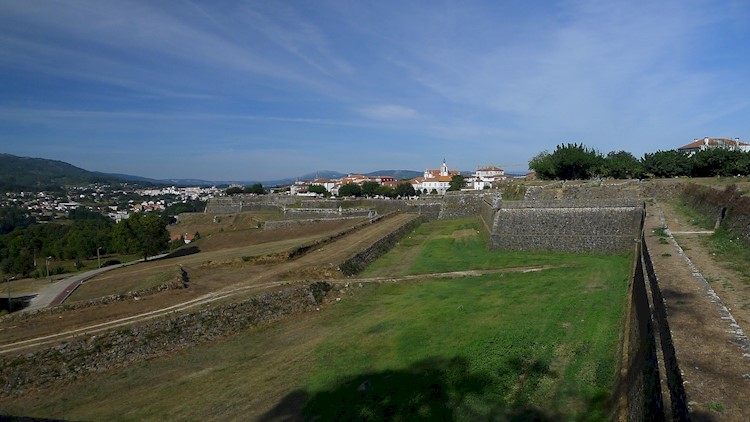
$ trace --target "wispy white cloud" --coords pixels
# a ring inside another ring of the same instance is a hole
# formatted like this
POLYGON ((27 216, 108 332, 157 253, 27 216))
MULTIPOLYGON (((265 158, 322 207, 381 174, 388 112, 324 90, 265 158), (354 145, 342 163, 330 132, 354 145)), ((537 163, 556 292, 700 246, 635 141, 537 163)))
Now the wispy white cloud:
POLYGON ((411 108, 399 105, 379 105, 375 106, 371 106, 362 108, 358 110, 360 114, 369 118, 379 120, 406 120, 413 119, 419 116, 419 113, 415 110, 411 108))
MULTIPOLYGON (((65 139, 74 151, 77 139, 103 137, 117 143, 130 138, 200 151, 206 139, 241 156, 243 148, 262 155, 257 145, 273 143, 285 151, 319 151, 335 170, 338 151, 346 144, 362 152, 352 166, 380 156, 372 145, 398 147, 404 157, 419 159, 428 144, 470 169, 472 160, 518 163, 560 142, 581 141, 604 151, 627 149, 637 154, 658 148, 671 147, 695 136, 729 135, 750 138, 750 123, 742 116, 750 110, 749 7, 745 1, 671 0, 658 1, 580 0, 541 2, 448 1, 440 2, 343 2, 327 0, 312 3, 258 2, 182 2, 179 7, 165 2, 99 0, 75 2, 0 2, 0 131, 9 139, 65 139)), ((415 162, 415 169, 435 164, 415 162)), ((268 153, 272 159, 285 155, 268 153)))

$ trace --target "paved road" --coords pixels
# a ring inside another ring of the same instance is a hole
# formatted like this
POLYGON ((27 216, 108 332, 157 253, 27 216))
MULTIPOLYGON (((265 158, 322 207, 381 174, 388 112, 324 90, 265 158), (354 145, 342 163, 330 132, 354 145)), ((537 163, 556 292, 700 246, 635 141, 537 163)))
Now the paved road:
MULTIPOLYGON (((31 311, 61 304, 84 282, 102 273, 118 268, 143 262, 143 258, 129 263, 113 265, 97 269, 74 275, 73 276, 50 283, 48 287, 40 291, 29 301, 30 305, 23 311, 31 311)), ((168 255, 166 254, 149 257, 149 260, 159 259, 168 255)))

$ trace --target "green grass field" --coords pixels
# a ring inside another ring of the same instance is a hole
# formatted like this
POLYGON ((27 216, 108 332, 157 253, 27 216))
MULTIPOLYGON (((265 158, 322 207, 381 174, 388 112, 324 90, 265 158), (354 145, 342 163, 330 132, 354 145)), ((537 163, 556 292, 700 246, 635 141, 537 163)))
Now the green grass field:
POLYGON ((619 340, 630 269, 630 257, 562 254, 530 254, 487 251, 474 219, 424 224, 368 270, 368 275, 429 273, 481 268, 488 269, 547 264, 566 266, 531 273, 507 272, 480 276, 395 283, 353 285, 354 293, 318 312, 253 329, 233 337, 120 370, 95 375, 71 385, 0 402, 0 414, 83 420, 244 419, 299 417, 316 420, 401 420, 424 419, 472 420, 606 420, 607 404, 617 370, 619 340))

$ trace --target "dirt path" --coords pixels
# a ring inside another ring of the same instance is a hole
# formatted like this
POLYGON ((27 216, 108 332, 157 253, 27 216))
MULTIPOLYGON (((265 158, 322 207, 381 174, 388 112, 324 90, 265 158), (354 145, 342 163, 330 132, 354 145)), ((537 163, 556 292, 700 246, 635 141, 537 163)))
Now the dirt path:
POLYGON ((310 252, 295 260, 267 266, 261 271, 256 273, 250 278, 219 290, 192 297, 190 292, 178 291, 172 296, 183 299, 176 303, 159 301, 155 296, 146 298, 142 301, 127 301, 73 311, 58 315, 47 315, 10 324, 14 325, 3 324, 0 342, 0 354, 15 352, 60 341, 84 334, 91 334, 144 321, 187 310, 206 304, 227 299, 233 296, 273 288, 289 281, 281 281, 284 275, 294 274, 312 266, 336 266, 345 260, 397 228, 418 217, 412 214, 399 214, 361 228, 335 241, 310 252))
MULTIPOLYGON (((645 225, 646 240, 666 306, 679 366, 683 374, 684 385, 693 419, 699 420, 747 420, 747 412, 750 408, 750 353, 743 341, 742 328, 731 318, 735 310, 724 307, 724 300, 730 300, 729 292, 717 292, 712 288, 715 283, 707 283, 702 274, 722 271, 721 266, 715 262, 703 244, 695 237, 707 234, 683 234, 677 236, 684 245, 688 235, 694 240, 686 254, 669 231, 667 237, 651 231, 666 224, 667 228, 676 232, 701 231, 690 226, 666 204, 648 206, 645 225)), ((723 273, 730 280, 731 274, 723 273)))

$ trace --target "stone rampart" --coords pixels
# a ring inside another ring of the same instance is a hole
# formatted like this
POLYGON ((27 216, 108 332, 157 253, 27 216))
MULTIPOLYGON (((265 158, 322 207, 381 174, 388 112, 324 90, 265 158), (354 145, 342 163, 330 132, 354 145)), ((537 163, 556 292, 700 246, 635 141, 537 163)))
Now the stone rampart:
POLYGON ((643 204, 635 200, 586 202, 566 201, 523 201, 505 202, 495 199, 492 204, 485 197, 481 204, 480 215, 489 235, 489 244, 491 249, 525 250, 555 250, 573 252, 606 253, 627 253, 632 247, 633 243, 639 236, 639 230, 643 215, 643 204))
POLYGON ((524 199, 528 201, 553 200, 601 201, 613 198, 625 198, 636 199, 642 197, 641 181, 636 180, 617 183, 585 182, 578 183, 574 182, 551 182, 550 184, 542 186, 530 186, 526 188, 524 199))
POLYGON ((348 276, 356 274, 364 270, 367 266, 386 253, 401 239, 419 225, 423 221, 422 218, 415 218, 373 243, 371 246, 345 261, 339 267, 343 274, 348 276))
POLYGON ((262 230, 272 230, 285 229, 303 226, 306 225, 314 224, 326 221, 355 220, 359 220, 363 217, 340 217, 338 218, 326 218, 306 219, 284 220, 273 220, 264 222, 262 226, 262 230))
POLYGON ((482 192, 469 193, 463 192, 448 192, 444 197, 442 201, 442 205, 437 219, 448 219, 469 217, 479 215, 484 193, 482 192))
POLYGON ((206 206, 205 213, 213 214, 232 213, 236 213, 245 211, 259 211, 264 210, 277 211, 284 207, 297 203, 296 198, 285 195, 262 195, 240 194, 236 195, 213 198, 209 200, 206 206))
POLYGON ((350 217, 373 217, 378 214, 374 210, 358 208, 287 208, 283 210, 283 215, 288 219, 300 219, 323 218, 350 217))
POLYGON ((308 286, 288 288, 259 296, 237 303, 220 305, 198 311, 149 322, 139 326, 79 338, 70 342, 32 352, 12 358, 4 358, 0 364, 1 396, 8 396, 21 394, 30 390, 48 386, 55 382, 73 380, 86 373, 100 372, 111 368, 128 365, 192 346, 234 333, 256 325, 279 320, 289 315, 314 310, 330 287, 327 283, 318 282, 308 286))

